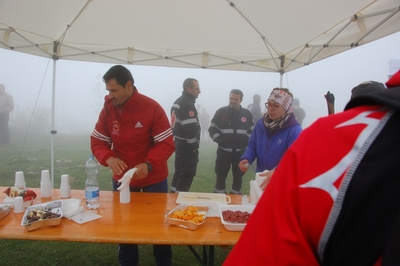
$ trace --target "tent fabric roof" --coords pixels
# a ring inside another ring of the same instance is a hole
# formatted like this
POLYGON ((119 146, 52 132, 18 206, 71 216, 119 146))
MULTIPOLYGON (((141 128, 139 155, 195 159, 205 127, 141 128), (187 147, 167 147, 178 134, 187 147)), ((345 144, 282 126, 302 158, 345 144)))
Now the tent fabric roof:
POLYGON ((300 1, 286 0, 275 1, 271 0, 148 0, 144 1, 124 0, 111 1, 107 0, 15 0, 0 2, 0 48, 9 49, 49 58, 125 64, 248 71, 287 72, 394 33, 400 31, 400 16, 398 0, 337 0, 333 1, 307 0, 300 1))

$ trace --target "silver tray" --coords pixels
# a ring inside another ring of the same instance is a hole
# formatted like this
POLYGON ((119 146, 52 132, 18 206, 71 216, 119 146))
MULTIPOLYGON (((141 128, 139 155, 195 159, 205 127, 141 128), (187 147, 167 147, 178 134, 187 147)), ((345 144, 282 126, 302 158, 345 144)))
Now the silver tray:
POLYGON ((12 204, 0 204, 0 221, 7 216, 10 212, 10 211, 12 204))
POLYGON ((202 205, 184 204, 180 204, 180 205, 176 207, 166 214, 165 213, 165 217, 170 225, 173 225, 191 230, 197 230, 199 226, 203 224, 205 221, 207 212, 209 208, 210 207, 202 205), (204 219, 202 223, 196 223, 188 221, 177 219, 171 217, 174 212, 176 211, 183 210, 190 206, 196 207, 198 213, 200 214, 204 214, 204 219))
POLYGON ((27 208, 22 219, 21 223, 22 227, 23 225, 27 231, 32 231, 37 229, 46 227, 55 226, 61 223, 61 219, 63 215, 61 207, 62 207, 62 201, 54 201, 46 203, 43 204, 33 205, 27 208), (55 218, 46 219, 34 221, 29 223, 28 218, 29 214, 33 211, 41 211, 39 210, 49 211, 59 214, 59 216, 55 218))

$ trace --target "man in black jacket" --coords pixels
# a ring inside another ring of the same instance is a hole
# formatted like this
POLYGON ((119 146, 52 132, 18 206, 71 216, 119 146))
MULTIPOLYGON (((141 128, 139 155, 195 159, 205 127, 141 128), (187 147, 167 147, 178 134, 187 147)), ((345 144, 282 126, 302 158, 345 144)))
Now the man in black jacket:
POLYGON ((200 125, 198 117, 198 113, 195 107, 195 101, 199 94, 201 93, 198 80, 191 78, 189 78, 184 81, 182 95, 174 103, 171 109, 171 125, 173 132, 176 146, 175 155, 175 171, 171 185, 171 192, 189 191, 191 185, 196 172, 199 154, 200 130, 200 125))
POLYGON ((240 104, 243 99, 243 91, 234 88, 230 93, 228 106, 218 109, 212 119, 209 129, 210 136, 214 142, 218 143, 217 157, 216 160, 215 171, 217 178, 214 193, 226 193, 226 188, 225 181, 230 168, 232 168, 233 180, 232 189, 229 194, 241 194, 242 179, 244 172, 240 171, 238 165, 247 145, 250 136, 254 127, 253 118, 249 110, 242 108, 240 104))

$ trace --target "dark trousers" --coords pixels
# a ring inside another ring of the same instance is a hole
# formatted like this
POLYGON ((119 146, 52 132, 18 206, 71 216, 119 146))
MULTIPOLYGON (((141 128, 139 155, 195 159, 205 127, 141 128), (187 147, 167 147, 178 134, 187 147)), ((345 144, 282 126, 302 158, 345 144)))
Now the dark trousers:
POLYGON ((0 144, 5 144, 9 143, 10 140, 9 135, 8 122, 9 124, 9 113, 0 113, 0 144))
POLYGON ((233 180, 232 189, 236 192, 241 192, 242 182, 242 178, 244 174, 239 168, 238 165, 240 161, 241 156, 243 155, 244 151, 236 152, 229 152, 225 151, 218 146, 215 168, 215 172, 217 177, 216 182, 215 189, 218 191, 226 191, 226 184, 225 184, 228 173, 231 168, 232 170, 233 180))
POLYGON ((176 146, 175 155, 175 172, 172 180, 171 187, 171 191, 176 192, 185 192, 189 191, 194 177, 195 176, 198 162, 199 153, 198 149, 194 150, 187 148, 187 145, 184 145, 178 142, 175 142, 176 146))
MULTIPOLYGON (((138 244, 119 244, 119 250, 118 248, 119 256, 119 263, 121 266, 136 265, 139 263, 138 244)), ((153 254, 155 258, 157 266, 170 266, 172 263, 172 250, 171 245, 153 245, 153 254)), ((141 192, 139 191, 148 192, 153 192, 168 193, 168 186, 167 179, 164 180, 152 185, 144 187, 130 187, 130 192, 141 192)), ((117 191, 118 185, 117 181, 113 180, 112 179, 114 191, 117 191)))

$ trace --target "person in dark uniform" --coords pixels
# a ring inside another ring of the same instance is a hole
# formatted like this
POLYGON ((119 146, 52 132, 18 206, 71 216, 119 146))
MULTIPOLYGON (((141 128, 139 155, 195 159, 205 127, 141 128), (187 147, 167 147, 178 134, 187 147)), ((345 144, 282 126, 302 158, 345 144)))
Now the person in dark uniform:
POLYGON ((198 117, 198 113, 195 107, 195 100, 201 92, 198 80, 191 78, 189 78, 184 81, 182 94, 174 103, 171 109, 171 124, 174 136, 176 148, 175 153, 175 171, 171 185, 171 192, 189 191, 196 172, 199 154, 200 132, 200 125, 198 117))
POLYGON ((229 105, 218 109, 211 121, 211 124, 209 128, 209 133, 212 140, 218 144, 215 172, 217 177, 214 192, 217 193, 226 193, 226 187, 225 182, 230 168, 232 168, 233 180, 232 188, 229 194, 241 194, 242 180, 244 172, 240 171, 239 166, 240 159, 244 152, 251 134, 254 127, 253 118, 251 112, 240 105, 243 99, 243 91, 236 89, 230 91, 229 101, 229 105))

